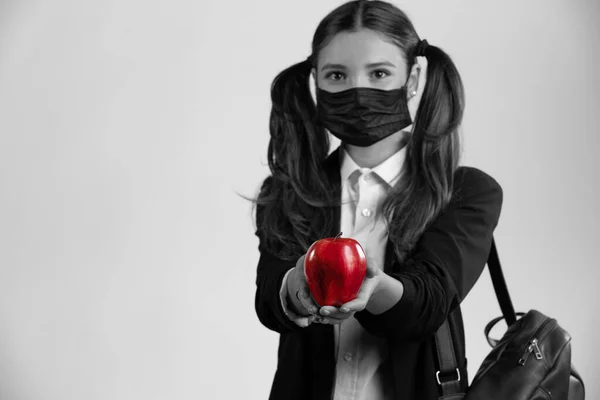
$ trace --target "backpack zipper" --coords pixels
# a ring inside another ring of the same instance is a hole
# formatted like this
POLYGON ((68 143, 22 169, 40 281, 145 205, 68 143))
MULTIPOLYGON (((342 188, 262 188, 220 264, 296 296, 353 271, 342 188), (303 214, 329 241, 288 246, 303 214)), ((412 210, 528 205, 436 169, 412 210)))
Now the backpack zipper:
POLYGON ((525 365, 530 353, 534 353, 538 361, 544 358, 539 347, 539 342, 544 339, 551 332, 545 332, 545 333, 538 341, 537 335, 541 335, 545 328, 549 324, 553 321, 551 318, 547 318, 535 332, 532 336, 523 354, 519 359, 517 363, 522 366, 525 365))
POLYGON ((534 353, 537 360, 539 360, 543 359, 543 356, 539 347, 537 338, 532 338, 532 340, 530 341, 528 346, 524 353, 518 361, 519 366, 520 365, 525 365, 526 362, 529 356, 529 354, 534 353))

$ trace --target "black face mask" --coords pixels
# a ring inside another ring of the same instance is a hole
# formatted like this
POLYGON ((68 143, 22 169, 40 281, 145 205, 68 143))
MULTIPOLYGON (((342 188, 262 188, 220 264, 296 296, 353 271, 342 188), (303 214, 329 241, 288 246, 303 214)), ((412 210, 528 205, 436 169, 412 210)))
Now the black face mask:
POLYGON ((337 93, 328 92, 317 88, 317 121, 333 135, 342 141, 354 146, 367 147, 403 129, 412 124, 407 104, 407 89, 405 85, 401 89, 387 90, 360 87, 348 89, 337 93))

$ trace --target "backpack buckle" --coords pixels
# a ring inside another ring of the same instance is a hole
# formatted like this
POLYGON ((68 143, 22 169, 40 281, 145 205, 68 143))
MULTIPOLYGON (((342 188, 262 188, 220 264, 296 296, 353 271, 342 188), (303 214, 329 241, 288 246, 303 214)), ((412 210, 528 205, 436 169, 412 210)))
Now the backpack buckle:
MULTIPOLYGON (((436 374, 436 378, 438 385, 442 386, 442 382, 440 380, 440 372, 442 371, 437 371, 436 374)), ((460 382, 461 378, 460 373, 458 368, 455 369, 456 373, 456 379, 454 379, 458 382, 460 382)), ((451 379, 450 381, 452 381, 451 379)))

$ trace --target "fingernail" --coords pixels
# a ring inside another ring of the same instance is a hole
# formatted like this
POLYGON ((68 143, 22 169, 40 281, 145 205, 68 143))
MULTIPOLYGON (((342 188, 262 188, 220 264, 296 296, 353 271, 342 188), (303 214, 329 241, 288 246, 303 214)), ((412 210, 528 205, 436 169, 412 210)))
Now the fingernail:
POLYGON ((309 311, 311 314, 315 314, 317 312, 316 308, 312 307, 311 308, 310 306, 309 311))
POLYGON ((321 313, 321 314, 326 316, 331 314, 330 313, 328 310, 323 310, 322 308, 321 313))
POLYGON ((349 309, 345 307, 343 307, 339 310, 343 313, 345 313, 349 312, 349 309))

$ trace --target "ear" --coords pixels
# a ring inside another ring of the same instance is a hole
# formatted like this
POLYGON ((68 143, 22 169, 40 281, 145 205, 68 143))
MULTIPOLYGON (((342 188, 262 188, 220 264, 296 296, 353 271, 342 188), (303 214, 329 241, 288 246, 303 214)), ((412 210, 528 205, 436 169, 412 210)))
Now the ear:
POLYGON ((416 61, 411 68, 410 74, 409 74, 406 85, 407 89, 407 97, 409 98, 413 97, 411 95, 412 92, 418 92, 419 88, 419 79, 421 71, 421 66, 416 61))

